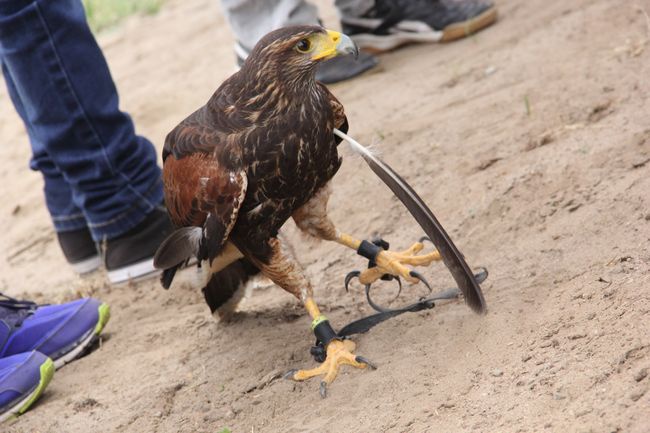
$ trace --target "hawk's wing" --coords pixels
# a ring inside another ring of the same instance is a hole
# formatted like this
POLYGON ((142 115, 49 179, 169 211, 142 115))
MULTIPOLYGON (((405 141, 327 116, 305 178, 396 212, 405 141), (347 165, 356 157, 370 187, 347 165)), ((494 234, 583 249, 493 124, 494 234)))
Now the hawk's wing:
POLYGON ((172 220, 179 228, 161 244, 155 258, 155 266, 164 269, 176 266, 194 255, 201 259, 213 260, 220 252, 236 222, 238 213, 246 194, 247 180, 236 146, 228 146, 223 134, 211 123, 203 110, 198 110, 175 128, 167 137, 163 152, 164 165, 163 178, 165 193, 165 203, 172 220))

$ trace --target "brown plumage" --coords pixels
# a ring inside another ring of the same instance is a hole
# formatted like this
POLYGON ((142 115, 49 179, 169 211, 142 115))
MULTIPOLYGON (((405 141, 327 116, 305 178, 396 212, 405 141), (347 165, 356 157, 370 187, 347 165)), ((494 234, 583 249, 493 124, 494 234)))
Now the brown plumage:
MULTIPOLYGON (((286 28, 270 33, 259 42, 241 69, 222 84, 205 105, 190 115, 168 134, 163 148, 165 200, 172 220, 179 227, 198 227, 201 231, 188 229, 163 243, 156 258, 156 265, 166 269, 162 284, 168 287, 177 267, 188 258, 185 253, 194 250, 200 260, 214 261, 221 253, 227 242, 231 242, 246 259, 258 264, 268 262, 272 251, 269 241, 274 238, 285 221, 332 178, 342 163, 336 149, 340 140, 333 135, 333 127, 347 131, 347 122, 342 106, 324 85, 315 81, 314 70, 318 62, 295 49, 298 42, 328 35, 323 28, 312 26, 286 28)), ((220 304, 211 303, 213 311, 220 304)))
MULTIPOLYGON (((281 29, 268 34, 256 46, 240 71, 225 81, 205 105, 181 122, 167 137, 163 151, 165 199, 171 218, 179 228, 162 243, 154 260, 156 266, 164 269, 162 285, 169 288, 177 268, 193 256, 208 264, 210 276, 203 290, 207 304, 223 317, 230 312, 224 309, 238 300, 237 292, 250 277, 260 272, 301 301, 312 319, 312 330, 327 353, 324 362, 316 369, 293 371, 288 377, 302 381, 322 374, 321 395, 326 395, 326 386, 335 379, 342 364, 358 368, 373 367, 365 358, 355 355, 353 341, 340 339, 313 299, 313 290, 300 265, 277 232, 291 216, 301 230, 317 238, 336 242, 357 251, 370 251, 369 244, 337 230, 326 213, 330 191, 328 183, 342 164, 336 149, 349 126, 342 106, 325 86, 315 81, 315 68, 322 61, 340 54, 356 52, 356 47, 347 36, 315 26, 302 26, 281 29)), ((414 283, 423 280, 408 266, 424 266, 441 259, 445 260, 464 293, 468 304, 477 312, 485 312, 485 304, 479 287, 458 251, 428 208, 406 182, 381 161, 369 154, 363 154, 371 167, 407 207, 441 250, 419 255, 424 246, 419 241, 404 251, 377 251, 369 256, 376 266, 359 273, 359 281, 367 286, 388 273, 414 283)))

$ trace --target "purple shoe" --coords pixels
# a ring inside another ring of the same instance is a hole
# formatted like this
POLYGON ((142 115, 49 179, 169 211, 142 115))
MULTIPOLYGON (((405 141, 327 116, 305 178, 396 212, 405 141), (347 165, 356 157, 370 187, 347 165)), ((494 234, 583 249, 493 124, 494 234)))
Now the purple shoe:
POLYGON ((54 362, 54 366, 58 368, 83 354, 86 349, 95 341, 110 318, 110 310, 108 305, 92 298, 86 298, 59 305, 38 305, 32 302, 16 300, 0 293, 0 358, 24 352, 36 350, 51 358, 54 362))
POLYGON ((24 413, 42 393, 52 378, 54 371, 54 365, 52 360, 39 352, 34 351, 19 354, 0 359, 0 423, 11 417, 24 413))

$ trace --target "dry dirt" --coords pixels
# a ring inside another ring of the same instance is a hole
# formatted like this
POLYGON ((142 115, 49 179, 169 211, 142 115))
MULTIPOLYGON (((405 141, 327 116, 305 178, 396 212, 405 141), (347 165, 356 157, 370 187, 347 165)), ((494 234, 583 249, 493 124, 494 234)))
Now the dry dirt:
MULTIPOLYGON (((499 0, 502 21, 489 30, 454 44, 413 46, 381 57, 382 70, 332 88, 346 107, 353 135, 376 148, 424 197, 473 266, 486 265, 491 275, 483 286, 490 313, 480 318, 458 301, 390 321, 357 338, 359 352, 380 364, 375 372, 345 370, 322 401, 316 381, 297 384, 272 378, 291 368, 314 365, 307 350, 313 341, 306 314, 288 294, 265 283, 246 300, 235 323, 219 325, 209 314, 198 291, 185 282, 165 292, 154 281, 108 289, 100 278, 81 282, 66 268, 43 205, 41 175, 28 171, 28 141, 4 91, 0 96, 2 181, 0 289, 11 294, 50 302, 90 293, 111 303, 114 314, 100 349, 59 371, 39 404, 3 432, 219 432, 226 426, 234 432, 650 432, 650 335, 650 90, 649 1, 499 0)), ((169 1, 157 16, 132 19, 100 38, 122 97, 122 107, 133 114, 138 130, 160 146, 167 131, 204 101, 233 69, 232 36, 214 0, 169 1)), ((414 221, 361 162, 347 151, 343 167, 337 177, 330 212, 340 228, 364 237, 378 231, 396 247, 405 247, 422 235, 414 221)), ((362 259, 336 245, 305 243, 290 225, 288 233, 316 287, 317 299, 338 327, 370 311, 357 284, 349 294, 343 288, 343 274, 364 264, 362 259)), ((424 271, 442 289, 451 280, 441 264, 424 271)), ((416 286, 405 290, 400 301, 408 302, 423 293, 416 286)), ((323 10, 326 23, 337 26, 330 2, 323 10)), ((393 289, 388 287, 380 296, 388 299, 393 289)))

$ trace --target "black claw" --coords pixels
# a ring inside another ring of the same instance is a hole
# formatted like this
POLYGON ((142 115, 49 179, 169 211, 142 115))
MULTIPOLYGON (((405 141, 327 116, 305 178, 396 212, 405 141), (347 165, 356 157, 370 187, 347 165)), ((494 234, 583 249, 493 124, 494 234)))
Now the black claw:
POLYGON ((433 245, 433 243, 429 237, 428 236, 424 236, 422 237, 417 241, 421 243, 422 243, 426 241, 432 243, 433 245))
POLYGON ((389 310, 387 309, 386 309, 375 303, 372 299, 370 295, 370 292, 371 284, 366 284, 365 287, 365 291, 367 300, 370 306, 375 310, 379 312, 385 312, 389 310))
POLYGON ((395 300, 400 296, 402 289, 402 285, 401 280, 399 276, 396 276, 395 279, 397 280, 399 288, 398 287, 398 292, 394 299, 395 300))
POLYGON ((357 278, 360 276, 361 272, 359 271, 350 271, 346 276, 344 281, 345 283, 345 288, 347 293, 349 290, 349 284, 353 278, 357 278))
POLYGON ((321 398, 323 398, 323 399, 327 397, 327 386, 326 382, 322 381, 321 380, 319 391, 321 398))
MULTIPOLYGON (((385 312, 390 310, 381 306, 373 301, 370 295, 371 284, 366 284, 365 289, 366 297, 369 304, 372 308, 379 312, 385 312)), ((398 291, 397 295, 393 299, 393 301, 397 299, 400 295, 402 290, 402 284, 401 280, 399 276, 391 276, 392 278, 387 281, 396 280, 398 283, 398 291)), ((390 274, 385 274, 388 275, 390 274)))
POLYGON ((361 356, 356 356, 355 359, 356 362, 363 363, 369 366, 371 369, 376 370, 377 368, 377 366, 366 358, 361 356))
POLYGON ((283 379, 288 380, 294 380, 294 377, 295 373, 299 370, 295 369, 292 369, 283 375, 283 379))
POLYGON ((432 289, 428 282, 421 274, 417 272, 412 270, 411 272, 410 270, 410 276, 419 280, 428 288, 430 294, 432 291, 432 289))

